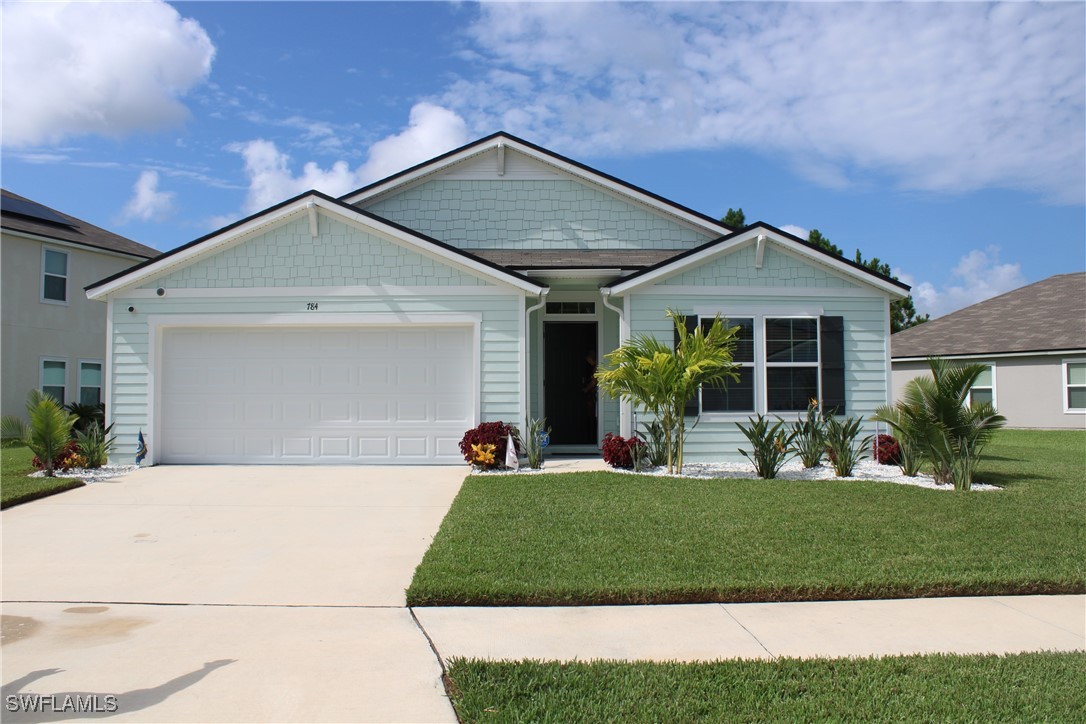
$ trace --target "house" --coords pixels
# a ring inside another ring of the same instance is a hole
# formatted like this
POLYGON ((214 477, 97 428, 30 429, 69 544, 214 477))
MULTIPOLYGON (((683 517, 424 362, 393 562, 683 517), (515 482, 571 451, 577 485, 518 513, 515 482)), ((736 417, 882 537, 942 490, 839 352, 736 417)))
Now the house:
POLYGON ((142 430, 149 443, 149 461, 161 463, 441 463, 462 461, 457 445, 465 430, 483 421, 523 422, 545 414, 552 428, 552 450, 595 452, 607 431, 630 435, 637 423, 631 406, 596 396, 589 382, 594 362, 632 335, 651 334, 672 340, 669 307, 688 315, 687 324, 708 323, 719 313, 743 330, 737 352, 742 378, 725 392, 705 390, 689 412, 701 417, 686 446, 689 460, 736 457, 742 438, 734 423, 760 411, 792 417, 815 397, 843 412, 867 416, 889 397, 889 302, 905 295, 909 288, 761 222, 740 230, 506 133, 497 133, 336 199, 317 192, 304 193, 88 287, 88 297, 106 303, 109 329, 107 400, 124 457, 142 430))
POLYGON ((899 400, 908 381, 930 371, 926 358, 933 355, 987 366, 970 393, 970 400, 992 402, 1005 417, 1010 428, 1086 428, 1086 272, 1056 275, 973 305, 918 326, 896 333, 892 338, 893 397, 899 400))
POLYGON ((97 404, 103 401, 103 380, 106 339, 106 309, 102 304, 88 300, 82 290, 85 285, 158 255, 158 251, 3 189, 0 193, 0 293, 3 312, 0 405, 2 414, 25 418, 26 393, 35 388, 48 392, 63 403, 78 402, 97 404))

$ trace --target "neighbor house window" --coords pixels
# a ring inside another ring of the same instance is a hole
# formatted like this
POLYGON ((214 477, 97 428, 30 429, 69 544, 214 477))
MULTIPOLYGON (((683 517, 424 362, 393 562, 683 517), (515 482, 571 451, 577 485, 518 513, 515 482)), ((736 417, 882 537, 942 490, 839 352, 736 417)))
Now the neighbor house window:
POLYGON ((1086 412, 1086 361, 1066 361, 1064 365, 1064 381, 1065 391, 1064 398, 1067 412, 1086 412))
POLYGON ((43 359, 41 363, 41 391, 57 400, 61 404, 65 404, 67 375, 66 362, 62 360, 52 359, 43 359))
POLYGON ((79 367, 79 402, 84 405, 98 406, 102 401, 102 362, 81 361, 79 367))
MULTIPOLYGON (((727 325, 739 327, 732 359, 738 366, 739 381, 727 381, 724 388, 705 386, 701 391, 701 410, 705 413, 754 413, 759 412, 780 413, 806 410, 810 400, 820 398, 819 319, 814 317, 788 317, 736 316, 724 318, 727 325)), ((698 321, 706 331, 713 323, 713 317, 703 316, 698 321)))
POLYGON ((44 247, 43 251, 42 264, 43 273, 42 280, 42 300, 49 302, 67 303, 68 269, 69 256, 67 253, 44 247))
POLYGON ((995 406, 995 384, 994 365, 986 365, 984 370, 978 377, 974 384, 970 389, 968 395, 968 403, 970 406, 988 403, 995 406))

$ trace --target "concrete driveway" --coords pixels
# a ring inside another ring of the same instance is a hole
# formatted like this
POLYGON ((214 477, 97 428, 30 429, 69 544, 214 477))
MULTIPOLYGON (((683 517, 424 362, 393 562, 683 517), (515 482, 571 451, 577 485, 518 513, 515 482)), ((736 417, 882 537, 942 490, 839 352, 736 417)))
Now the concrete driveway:
POLYGON ((440 680, 441 666, 405 605, 404 590, 466 475, 463 467, 157 467, 3 511, 3 721, 103 718, 120 721, 455 721, 440 680), (53 695, 52 701, 24 697, 25 705, 47 711, 29 716, 9 708, 9 694, 53 695), (65 694, 73 704, 116 711, 47 713, 50 708, 65 709, 65 694))

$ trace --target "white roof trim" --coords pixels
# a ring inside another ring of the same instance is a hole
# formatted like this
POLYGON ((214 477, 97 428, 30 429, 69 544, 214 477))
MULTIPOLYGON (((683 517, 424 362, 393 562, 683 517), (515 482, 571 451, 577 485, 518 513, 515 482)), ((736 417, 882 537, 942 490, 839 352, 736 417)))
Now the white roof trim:
POLYGON ((810 260, 850 279, 888 294, 893 298, 904 298, 908 294, 895 284, 861 272, 843 261, 809 248, 790 239, 775 233, 770 229, 755 227, 713 243, 699 251, 666 264, 652 271, 611 286, 609 291, 614 295, 622 295, 652 285, 731 252, 745 245, 756 243, 761 235, 789 251, 810 260))
POLYGON ((351 211, 338 204, 312 194, 306 194, 269 215, 262 214, 240 225, 184 250, 157 260, 148 265, 116 279, 107 284, 88 291, 87 298, 94 300, 103 299, 116 292, 185 265, 221 249, 247 236, 279 223, 294 215, 308 213, 311 207, 315 206, 328 215, 338 217, 354 226, 361 226, 376 232, 392 241, 480 276, 537 296, 543 287, 523 280, 439 246, 428 244, 415 236, 396 227, 358 212, 351 211))
POLYGON ((731 233, 724 224, 716 224, 680 208, 594 172, 537 150, 505 135, 499 135, 480 145, 471 145, 454 154, 432 163, 427 164, 408 174, 398 176, 376 186, 344 196, 340 200, 349 204, 356 204, 381 196, 401 187, 410 185, 425 177, 433 175, 473 157, 499 148, 512 149, 540 162, 574 177, 601 187, 614 194, 678 219, 713 236, 724 236, 731 233))

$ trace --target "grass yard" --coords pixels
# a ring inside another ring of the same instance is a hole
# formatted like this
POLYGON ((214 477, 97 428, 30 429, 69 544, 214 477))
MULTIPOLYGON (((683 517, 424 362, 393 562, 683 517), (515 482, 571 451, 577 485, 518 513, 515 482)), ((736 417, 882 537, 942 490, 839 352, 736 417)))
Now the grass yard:
POLYGON ((61 492, 85 485, 81 480, 64 478, 31 478, 26 476, 35 471, 31 463, 34 456, 27 448, 4 444, 0 449, 0 508, 6 508, 14 505, 61 492))
POLYGON ((731 661, 705 664, 597 663, 499 663, 457 660, 449 667, 450 691, 461 722, 509 722, 812 721, 816 720, 911 721, 1083 721, 1086 716, 1086 654, 1039 653, 1004 656, 927 655, 876 659, 830 659, 762 661, 731 661))
POLYGON ((1003 486, 1003 491, 956 493, 885 483, 846 481, 684 480, 603 472, 513 476, 469 476, 406 593, 409 605, 560 605, 622 603, 779 601, 1043 593, 1086 592, 1086 431, 1002 431, 998 432, 978 470, 977 480, 1003 486))

